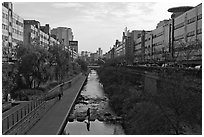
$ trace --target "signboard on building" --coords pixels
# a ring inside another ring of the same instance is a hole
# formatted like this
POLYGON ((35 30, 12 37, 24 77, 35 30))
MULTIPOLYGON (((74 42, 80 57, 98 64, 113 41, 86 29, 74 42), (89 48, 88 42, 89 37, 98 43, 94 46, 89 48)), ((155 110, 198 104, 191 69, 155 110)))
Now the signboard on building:
POLYGON ((69 45, 72 50, 73 48, 75 52, 76 51, 78 54, 78 41, 69 41, 69 45))

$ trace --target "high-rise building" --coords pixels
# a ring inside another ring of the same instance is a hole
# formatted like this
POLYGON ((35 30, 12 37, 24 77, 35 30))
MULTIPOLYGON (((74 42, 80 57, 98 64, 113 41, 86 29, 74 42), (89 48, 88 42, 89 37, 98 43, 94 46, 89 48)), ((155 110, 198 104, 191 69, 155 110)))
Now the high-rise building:
POLYGON ((10 2, 5 2, 3 3, 2 4, 2 50, 3 55, 2 62, 11 60, 10 61, 15 59, 15 54, 16 45, 19 43, 23 43, 24 25, 23 23, 24 19, 15 13, 14 14, 13 8, 13 4, 10 2))
POLYGON ((101 57, 103 56, 103 52, 101 48, 98 48, 98 56, 101 57))
POLYGON ((51 30, 51 34, 56 36, 56 39, 62 44, 68 47, 69 45, 69 41, 73 41, 73 33, 71 28, 63 27, 56 27, 58 28, 54 28, 51 30))

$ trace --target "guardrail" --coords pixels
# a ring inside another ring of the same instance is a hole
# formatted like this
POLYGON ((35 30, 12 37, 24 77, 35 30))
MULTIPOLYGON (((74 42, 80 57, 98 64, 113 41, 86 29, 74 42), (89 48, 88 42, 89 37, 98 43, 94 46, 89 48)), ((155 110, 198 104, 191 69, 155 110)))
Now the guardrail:
POLYGON ((20 108, 6 117, 2 120, 2 134, 24 134, 41 118, 46 111, 50 108, 56 103, 58 99, 55 97, 57 97, 59 93, 68 88, 71 87, 73 80, 74 82, 79 79, 79 75, 74 78, 74 79, 60 84, 55 87, 49 91, 48 92, 47 94, 40 97, 39 99, 28 102, 20 108))

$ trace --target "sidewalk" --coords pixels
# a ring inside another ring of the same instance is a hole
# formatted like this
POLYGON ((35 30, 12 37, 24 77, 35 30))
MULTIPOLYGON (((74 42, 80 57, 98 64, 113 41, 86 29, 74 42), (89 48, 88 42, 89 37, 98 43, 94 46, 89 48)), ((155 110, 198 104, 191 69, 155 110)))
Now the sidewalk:
POLYGON ((81 86, 83 81, 85 80, 85 76, 81 76, 75 83, 72 83, 72 86, 64 91, 62 98, 47 112, 46 113, 27 133, 27 135, 56 135, 58 130, 64 119, 71 105, 81 86))

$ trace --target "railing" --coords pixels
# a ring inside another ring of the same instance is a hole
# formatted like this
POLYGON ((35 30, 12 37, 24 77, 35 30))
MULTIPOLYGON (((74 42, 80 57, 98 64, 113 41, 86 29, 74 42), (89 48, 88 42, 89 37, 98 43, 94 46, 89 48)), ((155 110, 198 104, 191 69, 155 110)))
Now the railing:
POLYGON ((2 120, 2 130, 3 134, 8 134, 13 128, 19 124, 25 119, 26 119, 29 114, 30 116, 30 114, 32 111, 37 109, 44 101, 42 100, 37 100, 35 101, 29 102, 27 103, 16 111, 12 113, 6 117, 2 120))
POLYGON ((79 79, 79 75, 74 78, 74 79, 60 84, 55 87, 49 91, 48 92, 47 94, 40 97, 39 99, 31 101, 27 103, 17 110, 6 117, 2 120, 2 134, 25 134, 47 111, 50 108, 56 103, 58 99, 56 98, 59 93, 63 90, 68 88, 71 87, 72 82, 74 81, 74 82, 79 79))

